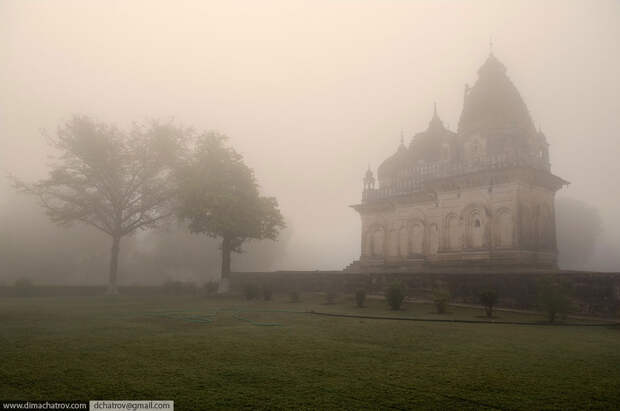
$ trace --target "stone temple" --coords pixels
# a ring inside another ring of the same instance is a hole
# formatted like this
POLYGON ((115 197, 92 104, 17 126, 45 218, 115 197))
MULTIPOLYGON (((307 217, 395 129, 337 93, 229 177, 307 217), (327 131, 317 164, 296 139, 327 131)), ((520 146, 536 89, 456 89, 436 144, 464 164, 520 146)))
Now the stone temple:
POLYGON ((370 168, 363 179, 362 204, 351 206, 361 215, 361 258, 349 266, 349 271, 444 271, 557 269, 557 251, 554 204, 555 192, 568 182, 550 173, 549 147, 544 134, 536 129, 524 101, 507 75, 505 67, 492 53, 478 71, 478 79, 473 87, 465 86, 463 107, 456 133, 450 130, 440 120, 436 109, 427 129, 415 135, 407 146, 402 138, 397 150, 378 167, 376 180, 370 168))

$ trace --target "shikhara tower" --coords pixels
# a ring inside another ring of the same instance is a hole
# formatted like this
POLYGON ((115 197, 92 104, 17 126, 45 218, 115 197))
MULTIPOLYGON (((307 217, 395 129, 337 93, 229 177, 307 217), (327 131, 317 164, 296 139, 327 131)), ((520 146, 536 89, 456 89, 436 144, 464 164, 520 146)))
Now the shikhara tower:
POLYGON ((457 132, 447 130, 437 113, 436 106, 427 130, 415 135, 407 147, 402 139, 395 153, 381 164, 377 171, 378 186, 370 167, 365 175, 362 202, 352 207, 359 212, 362 221, 361 258, 349 267, 353 270, 395 270, 460 269, 557 268, 557 252, 554 203, 555 192, 568 182, 551 173, 548 146, 545 135, 535 128, 527 108, 518 91, 506 74, 506 67, 491 53, 478 72, 478 79, 473 87, 465 86, 464 101, 457 132))

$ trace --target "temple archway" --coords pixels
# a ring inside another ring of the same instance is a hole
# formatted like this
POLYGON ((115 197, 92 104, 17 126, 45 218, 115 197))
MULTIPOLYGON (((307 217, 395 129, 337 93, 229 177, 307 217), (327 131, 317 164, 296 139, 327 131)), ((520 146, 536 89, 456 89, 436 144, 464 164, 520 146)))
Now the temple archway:
POLYGON ((387 255, 390 257, 397 257, 399 254, 399 229, 396 224, 392 224, 388 236, 388 240, 387 255))
POLYGON ((487 213, 486 208, 473 205, 469 205, 464 209, 461 215, 465 223, 464 238, 465 236, 465 248, 483 248, 488 245, 487 220, 488 213, 487 213))
POLYGON ((445 226, 446 230, 445 231, 446 234, 445 245, 448 250, 458 250, 462 248, 461 236, 458 218, 455 214, 449 214, 446 219, 445 226))
POLYGON ((420 221, 414 221, 411 225, 411 254, 424 254, 424 224, 420 221))

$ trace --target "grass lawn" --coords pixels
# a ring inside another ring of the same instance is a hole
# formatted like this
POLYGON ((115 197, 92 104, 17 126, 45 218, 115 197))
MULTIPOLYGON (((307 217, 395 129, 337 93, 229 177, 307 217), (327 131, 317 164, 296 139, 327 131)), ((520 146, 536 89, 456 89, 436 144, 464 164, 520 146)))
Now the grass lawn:
MULTIPOLYGON (((321 297, 302 296, 302 302, 294 304, 275 294, 273 302, 251 301, 230 298, 142 297, 0 298, 0 398, 17 400, 174 399, 176 409, 240 408, 620 409, 620 328, 438 323, 323 317, 305 313, 257 312, 261 310, 307 310, 376 315, 399 315, 408 317, 478 319, 483 310, 451 307, 451 312, 443 315, 434 314, 432 305, 410 303, 398 314, 387 310, 384 300, 369 300, 367 308, 356 308, 352 298, 341 298, 335 305, 321 305, 321 297), (252 312, 219 311, 212 323, 173 318, 179 314, 153 315, 155 311, 182 311, 192 314, 213 314, 218 309, 244 308, 252 312), (280 323, 279 326, 257 326, 238 317, 258 322, 280 323)), ((534 316, 503 312, 497 314, 501 320, 535 321, 534 316)))

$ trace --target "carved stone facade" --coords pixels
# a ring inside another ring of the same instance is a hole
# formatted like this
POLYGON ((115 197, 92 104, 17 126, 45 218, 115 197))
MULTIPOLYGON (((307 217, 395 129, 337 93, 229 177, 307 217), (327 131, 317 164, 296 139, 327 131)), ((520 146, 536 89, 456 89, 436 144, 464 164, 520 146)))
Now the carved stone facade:
POLYGON ((479 77, 472 89, 466 85, 463 110, 456 133, 446 129, 435 111, 427 130, 414 136, 408 147, 402 141, 395 154, 383 162, 378 169, 378 187, 370 169, 365 173, 362 203, 352 207, 359 212, 362 221, 361 256, 349 269, 356 270, 426 270, 437 267, 458 267, 468 269, 507 267, 557 268, 557 254, 554 203, 555 192, 568 183, 550 172, 548 145, 543 132, 535 129, 526 106, 505 71, 505 67, 491 54, 478 73, 479 77))

